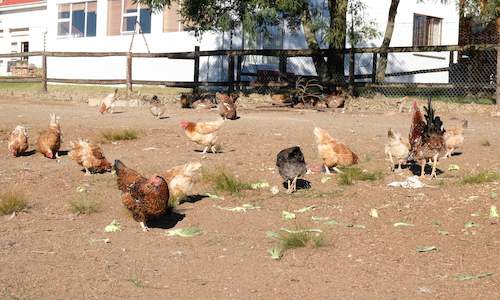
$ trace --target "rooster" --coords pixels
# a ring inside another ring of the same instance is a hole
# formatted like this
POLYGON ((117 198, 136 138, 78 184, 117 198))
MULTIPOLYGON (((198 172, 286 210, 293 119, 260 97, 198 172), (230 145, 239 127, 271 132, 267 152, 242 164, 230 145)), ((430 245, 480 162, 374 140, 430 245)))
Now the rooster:
POLYGON ((180 121, 180 126, 183 128, 186 135, 190 140, 198 144, 205 146, 203 153, 204 155, 209 149, 214 153, 216 153, 216 149, 215 144, 217 140, 216 131, 219 130, 224 123, 224 119, 218 119, 220 120, 209 122, 191 122, 184 120, 180 121))
POLYGON ((189 194, 192 189, 194 182, 195 178, 194 178, 201 167, 201 163, 197 162, 191 162, 186 164, 174 167, 168 170, 163 176, 163 177, 168 183, 170 195, 175 201, 179 201, 183 198, 189 194))
POLYGON ((447 153, 446 153, 444 158, 449 157, 454 153, 454 151, 462 145, 464 141, 464 131, 468 126, 468 122, 467 120, 463 120, 461 124, 455 127, 448 128, 444 134, 445 144, 446 142, 447 153))
POLYGON ((342 172, 336 166, 348 166, 352 165, 357 164, 358 160, 358 156, 353 152, 345 145, 341 143, 339 143, 333 138, 324 130, 318 127, 316 127, 313 132, 316 140, 318 152, 320 157, 323 161, 327 174, 330 174, 330 168, 335 168, 333 169, 340 173, 342 172))
POLYGON ((285 149, 281 150, 277 155, 276 165, 278 168, 279 173, 286 182, 287 180, 287 193, 293 193, 296 189, 296 185, 297 179, 306 173, 307 169, 303 154, 299 146, 295 146, 285 149))
POLYGON ((223 93, 216 93, 216 98, 218 102, 218 108, 220 116, 224 119, 228 119, 233 120, 237 119, 236 103, 237 97, 223 93))
POLYGON ((115 102, 117 97, 118 89, 115 89, 114 93, 111 93, 109 94, 103 99, 99 108, 99 113, 103 114, 106 112, 108 112, 112 114, 114 112, 115 102))
POLYGON ((429 97, 427 107, 424 108, 426 112, 425 116, 425 120, 415 101, 414 100, 413 107, 414 111, 412 123, 410 130, 409 140, 410 144, 409 159, 413 159, 420 163, 421 169, 420 177, 424 176, 424 171, 427 160, 432 163, 432 169, 431 178, 436 177, 437 162, 439 158, 446 154, 446 146, 444 138, 444 134, 443 123, 439 116, 435 116, 434 110, 432 107, 431 98, 429 97))
POLYGON ((10 137, 8 145, 8 149, 11 154, 15 157, 17 157, 21 155, 27 150, 29 146, 28 141, 28 135, 27 130, 24 126, 19 125, 11 132, 10 137))
POLYGON ((147 224, 148 220, 156 218, 164 214, 168 207, 169 195, 169 190, 168 185, 164 178, 159 176, 153 176, 148 179, 144 177, 137 172, 127 167, 119 160, 115 160, 114 167, 117 177, 117 183, 118 187, 123 193, 121 200, 125 207, 131 211, 135 220, 139 222, 143 231, 149 231, 147 224))
POLYGON ((160 119, 164 114, 166 110, 166 106, 161 103, 161 102, 156 95, 154 95, 151 100, 150 103, 150 111, 152 115, 158 119, 160 119))
POLYGON ((388 133, 388 137, 389 141, 385 146, 385 153, 389 158, 391 162, 391 171, 394 171, 394 164, 395 166, 394 157, 398 163, 398 171, 401 171, 401 164, 405 161, 408 156, 409 150, 409 146, 408 142, 404 140, 399 132, 396 132, 389 128, 388 133))
POLYGON ((62 134, 59 122, 60 118, 54 114, 50 114, 50 119, 49 128, 42 132, 39 137, 36 143, 36 147, 38 152, 42 153, 45 157, 53 159, 55 158, 59 158, 58 154, 62 141, 62 134))
POLYGON ((72 149, 69 153, 69 158, 75 161, 80 165, 83 166, 86 172, 85 175, 87 176, 91 175, 91 172, 100 173, 111 171, 112 167, 109 161, 105 157, 100 147, 94 144, 90 143, 86 140, 81 139, 76 142, 77 143, 71 142, 70 143, 72 149))

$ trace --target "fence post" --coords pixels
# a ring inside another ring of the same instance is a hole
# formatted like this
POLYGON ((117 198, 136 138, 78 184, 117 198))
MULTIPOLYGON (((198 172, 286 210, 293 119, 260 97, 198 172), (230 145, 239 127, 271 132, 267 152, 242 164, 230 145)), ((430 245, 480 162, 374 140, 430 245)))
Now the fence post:
POLYGON ((349 53, 349 93, 352 95, 354 95, 354 82, 355 62, 355 57, 354 48, 351 46, 349 53))
POLYGON ((279 67, 280 77, 286 77, 287 71, 287 57, 283 55, 279 57, 279 67))
POLYGON ((230 53, 228 57, 229 60, 228 65, 228 80, 229 82, 228 93, 232 93, 234 90, 234 57, 232 53, 230 53))
POLYGON ((45 53, 46 52, 43 52, 42 57, 42 88, 43 92, 48 92, 47 81, 47 57, 45 53))
POLYGON ((199 54, 200 48, 199 46, 195 46, 194 55, 194 82, 197 83, 199 82, 199 74, 200 60, 200 56, 199 54))
POLYGON ((238 92, 240 91, 241 87, 241 80, 242 62, 242 56, 238 55, 237 58, 236 74, 237 88, 238 92))
POLYGON ((373 53, 372 64, 372 70, 371 79, 372 83, 376 83, 377 73, 377 61, 378 57, 377 53, 373 53))
POLYGON ((195 46, 194 53, 194 75, 193 82, 195 83, 195 87, 193 88, 193 92, 194 94, 198 94, 199 90, 198 86, 199 80, 199 76, 200 60, 200 56, 199 54, 200 48, 199 46, 195 46))
POLYGON ((132 58, 133 56, 131 52, 128 52, 127 55, 127 70, 126 77, 127 93, 129 96, 132 91, 132 58))

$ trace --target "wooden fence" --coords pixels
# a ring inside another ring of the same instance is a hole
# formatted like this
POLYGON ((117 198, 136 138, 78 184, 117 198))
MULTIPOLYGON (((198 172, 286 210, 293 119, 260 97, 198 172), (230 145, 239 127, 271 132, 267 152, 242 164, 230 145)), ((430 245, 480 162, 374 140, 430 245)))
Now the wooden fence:
MULTIPOLYGON (((382 84, 376 82, 377 57, 382 53, 436 52, 449 52, 453 55, 453 51, 479 51, 499 49, 499 45, 491 44, 477 44, 479 45, 451 46, 423 46, 376 48, 357 48, 338 50, 321 49, 317 50, 294 50, 272 49, 256 50, 252 49, 246 50, 223 50, 201 51, 197 45, 193 52, 149 53, 115 52, 53 52, 49 51, 0 54, 0 58, 33 57, 42 56, 42 62, 41 78, 12 77, 0 77, 0 82, 42 82, 43 90, 47 92, 47 83, 98 84, 125 84, 128 91, 132 91, 134 84, 143 85, 161 85, 169 87, 190 87, 194 88, 202 86, 227 86, 231 92, 237 86, 249 86, 250 82, 241 80, 241 76, 253 76, 257 74, 243 73, 242 68, 243 57, 251 55, 279 57, 279 76, 287 76, 287 59, 291 57, 311 57, 315 56, 326 57, 331 54, 338 53, 348 54, 349 66, 348 84, 370 86, 382 84), (48 78, 47 73, 48 66, 47 57, 127 57, 126 79, 72 79, 48 78), (193 81, 161 81, 133 80, 132 63, 134 58, 165 58, 179 60, 194 60, 194 73, 193 81), (228 60, 227 81, 199 81, 200 67, 200 57, 206 56, 225 56, 228 60), (355 54, 372 54, 373 65, 371 74, 361 75, 354 75, 355 54), (355 82, 355 79, 371 79, 370 82, 355 82)), ((385 77, 410 75, 424 73, 450 71, 450 67, 445 68, 425 69, 413 71, 390 73, 385 77)), ((417 84, 422 87, 436 85, 434 84, 417 84)), ((453 61, 450 54, 450 65, 453 61)), ((259 83, 252 83, 253 87, 259 83)), ((480 87, 479 85, 473 87, 480 87)))

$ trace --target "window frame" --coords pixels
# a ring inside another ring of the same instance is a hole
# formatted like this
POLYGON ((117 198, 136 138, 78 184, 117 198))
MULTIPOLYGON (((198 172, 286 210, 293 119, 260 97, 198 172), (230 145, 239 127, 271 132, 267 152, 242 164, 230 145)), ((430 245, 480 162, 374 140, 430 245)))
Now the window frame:
MULTIPOLYGON (((121 7, 120 11, 121 15, 120 28, 120 35, 125 35, 132 34, 136 31, 137 27, 136 26, 138 22, 141 27, 140 28, 141 32, 143 30, 141 24, 141 12, 140 12, 142 9, 150 9, 146 6, 143 8, 140 2, 139 4, 139 1, 136 5, 135 12, 129 12, 125 13, 124 11, 125 5, 125 1, 130 1, 128 0, 121 0, 121 7), (127 17, 133 17, 135 16, 136 18, 136 22, 134 25, 134 30, 128 31, 124 31, 124 19, 127 17)), ((146 33, 143 32, 143 34, 149 34, 152 32, 146 33)))
POLYGON ((425 15, 423 14, 413 13, 413 27, 412 46, 437 46, 442 45, 442 30, 443 18, 425 15), (430 23, 436 21, 434 20, 438 20, 439 31, 439 35, 438 42, 435 44, 430 41, 429 38, 430 37, 429 32, 431 29, 430 23), (416 23, 417 17, 423 17, 423 24, 422 28, 423 32, 417 32, 417 30, 421 28, 416 28, 417 22, 416 23), (423 35, 423 43, 419 43, 416 39, 416 35, 423 35))
MULTIPOLYGON (((88 14, 88 3, 95 2, 97 7, 97 0, 90 1, 84 1, 58 4, 58 9, 59 9, 59 5, 70 5, 69 14, 69 18, 59 18, 59 10, 58 10, 57 25, 57 38, 77 38, 96 37, 94 36, 87 36, 88 14), (73 27, 73 5, 77 4, 85 4, 84 11, 84 31, 82 36, 72 35, 73 27), (65 23, 69 21, 69 31, 67 35, 59 35, 59 23, 65 23)), ((96 28, 97 26, 97 18, 96 20, 96 28)), ((97 15, 97 8, 96 12, 97 15)), ((96 34, 97 36, 97 29, 96 34)))
POLYGON ((168 8, 167 7, 163 10, 162 14, 162 33, 173 33, 186 31, 183 23, 182 22, 181 18, 179 18, 179 12, 182 8, 182 2, 176 2, 177 8, 177 10, 175 11, 177 19, 177 30, 175 31, 171 31, 165 30, 165 23, 168 22, 168 18, 165 18, 166 16, 168 17, 168 13, 167 11, 171 9, 172 6, 168 8))

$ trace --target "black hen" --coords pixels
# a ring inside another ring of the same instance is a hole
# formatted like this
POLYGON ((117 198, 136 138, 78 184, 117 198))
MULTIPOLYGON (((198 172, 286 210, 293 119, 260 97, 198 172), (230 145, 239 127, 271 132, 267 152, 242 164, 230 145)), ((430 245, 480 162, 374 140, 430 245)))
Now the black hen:
POLYGON ((307 172, 307 169, 303 154, 299 146, 295 146, 280 151, 277 155, 276 165, 278 168, 280 174, 287 183, 288 188, 286 193, 291 193, 296 191, 296 186, 297 178, 303 175, 307 172))

